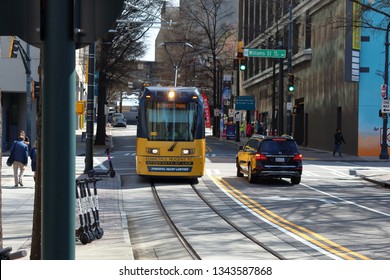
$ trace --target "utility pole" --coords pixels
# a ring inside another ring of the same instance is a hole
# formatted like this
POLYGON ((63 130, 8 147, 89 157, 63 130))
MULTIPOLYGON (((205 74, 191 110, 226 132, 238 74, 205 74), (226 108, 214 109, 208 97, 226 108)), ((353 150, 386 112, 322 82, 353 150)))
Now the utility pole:
POLYGON ((85 168, 84 173, 86 174, 93 169, 93 144, 94 126, 93 121, 94 103, 95 81, 95 57, 96 47, 95 42, 89 45, 88 73, 88 83, 87 106, 87 112, 86 119, 87 123, 86 132, 86 147, 85 164, 85 168))
MULTIPOLYGON (((385 60, 384 79, 384 83, 386 86, 386 90, 385 95, 383 100, 388 100, 389 96, 388 95, 389 71, 389 38, 390 22, 390 18, 387 26, 385 44, 385 60)), ((381 152, 379 158, 382 159, 389 159, 388 147, 387 142, 387 135, 388 117, 386 113, 383 117, 383 126, 381 146, 381 152)))
MULTIPOLYGON (((288 40, 288 60, 287 71, 289 75, 292 73, 292 47, 293 31, 292 10, 292 5, 290 2, 289 9, 289 19, 288 40)), ((289 91, 289 88, 287 91, 287 100, 286 121, 286 132, 288 135, 292 135, 292 131, 291 127, 292 123, 291 113, 292 105, 292 92, 289 91)))
MULTIPOLYGON (((237 75, 236 80, 236 101, 239 96, 240 96, 240 91, 239 93, 240 87, 240 71, 238 68, 236 71, 237 75)), ((240 121, 238 120, 236 120, 236 129, 235 138, 235 142, 240 142, 240 121)))
MULTIPOLYGON (((278 114, 278 135, 282 135, 284 132, 284 106, 284 95, 283 93, 284 89, 283 85, 284 73, 284 58, 280 58, 279 61, 279 87, 278 114)), ((281 49, 283 45, 281 41, 279 43, 279 48, 281 49)))
POLYGON ((56 260, 75 259, 75 145, 75 136, 76 122, 75 115, 76 93, 75 58, 76 43, 73 37, 73 10, 67 1, 46 1, 44 18, 44 22, 49 23, 45 25, 43 47, 43 66, 44 76, 42 102, 43 109, 42 114, 42 198, 42 260, 56 260))
POLYGON ((26 70, 26 135, 29 137, 30 141, 29 146, 31 146, 31 140, 32 142, 31 133, 31 112, 32 108, 31 97, 31 67, 30 50, 30 46, 27 42, 26 49, 26 57, 29 57, 26 61, 27 67, 25 67, 29 70, 26 70))

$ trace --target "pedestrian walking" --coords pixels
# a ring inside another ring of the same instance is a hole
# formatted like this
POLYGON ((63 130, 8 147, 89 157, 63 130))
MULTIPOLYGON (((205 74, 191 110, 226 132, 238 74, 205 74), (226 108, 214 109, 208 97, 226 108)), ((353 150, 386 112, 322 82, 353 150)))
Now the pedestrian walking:
POLYGON ((335 143, 333 153, 333 155, 334 157, 337 152, 341 158, 342 156, 342 146, 343 142, 345 145, 345 141, 342 134, 340 129, 336 129, 336 132, 334 136, 335 143))
POLYGON ((23 186, 23 178, 25 167, 26 165, 27 167, 28 159, 28 147, 24 142, 24 137, 21 133, 18 138, 13 144, 11 148, 10 152, 14 154, 14 158, 13 167, 15 187, 18 187, 18 185, 23 186))
POLYGON ((36 174, 37 152, 37 141, 35 141, 33 146, 30 152, 31 166, 32 172, 33 170, 33 176, 35 182, 36 180, 36 174))
POLYGON ((257 132, 258 134, 263 135, 264 133, 264 127, 262 122, 258 122, 257 132))
POLYGON ((28 137, 26 136, 25 131, 21 130, 19 134, 20 137, 23 137, 23 142, 28 146, 30 143, 30 141, 28 137))
POLYGON ((251 137, 253 132, 253 127, 251 123, 249 121, 246 127, 246 133, 247 137, 251 137))
POLYGON ((244 122, 241 122, 240 129, 240 137, 245 137, 245 126, 244 122))

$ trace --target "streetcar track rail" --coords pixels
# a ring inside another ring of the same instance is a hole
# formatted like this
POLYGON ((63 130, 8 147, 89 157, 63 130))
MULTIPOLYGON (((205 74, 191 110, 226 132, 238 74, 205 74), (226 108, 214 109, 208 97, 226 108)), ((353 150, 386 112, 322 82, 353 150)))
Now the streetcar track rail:
POLYGON ((182 234, 173 221, 170 217, 159 196, 153 180, 151 180, 151 187, 153 195, 155 198, 160 209, 169 225, 178 239, 189 254, 194 260, 201 260, 201 258, 197 253, 196 251, 182 234))
POLYGON ((210 203, 209 202, 196 188, 192 183, 191 186, 194 191, 200 197, 207 206, 211 209, 221 218, 233 228, 238 232, 240 233, 257 245, 259 246, 280 260, 286 260, 286 258, 285 258, 277 252, 258 240, 254 237, 245 231, 243 229, 227 218, 210 203))
MULTIPOLYGON (((280 260, 285 260, 287 259, 277 252, 258 240, 229 219, 224 215, 216 208, 197 190, 195 185, 191 183, 190 185, 192 189, 199 198, 219 217, 236 231, 244 236, 252 242, 261 248, 275 257, 280 260)), ((152 193, 158 204, 158 206, 163 214, 169 225, 183 246, 194 260, 201 260, 201 258, 194 248, 191 245, 180 231, 171 218, 169 214, 159 196, 154 182, 152 179, 151 184, 152 193)))

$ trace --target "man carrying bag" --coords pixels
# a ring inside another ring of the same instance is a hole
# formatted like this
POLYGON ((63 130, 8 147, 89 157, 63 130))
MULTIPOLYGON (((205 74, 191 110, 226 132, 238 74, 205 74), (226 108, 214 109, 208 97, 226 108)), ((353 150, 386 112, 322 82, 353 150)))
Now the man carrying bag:
POLYGON ((24 137, 19 136, 17 140, 13 144, 10 151, 11 154, 10 157, 7 161, 7 165, 8 165, 8 160, 12 159, 12 155, 14 157, 13 166, 15 187, 18 187, 18 185, 23 186, 23 178, 25 167, 26 165, 27 167, 28 159, 28 146, 23 142, 24 138, 24 137), (20 168, 20 173, 18 172, 19 170, 20 168))

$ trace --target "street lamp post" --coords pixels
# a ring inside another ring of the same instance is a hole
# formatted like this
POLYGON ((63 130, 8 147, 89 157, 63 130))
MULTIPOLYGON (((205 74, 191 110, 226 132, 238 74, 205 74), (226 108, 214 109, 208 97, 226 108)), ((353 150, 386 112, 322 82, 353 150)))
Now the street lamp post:
POLYGON ((164 42, 159 45, 159 47, 163 45, 170 59, 171 63, 175 70, 174 85, 175 88, 177 85, 178 69, 179 69, 185 55, 185 48, 187 47, 193 48, 194 47, 190 44, 186 42, 164 42), (184 48, 184 49, 178 63, 175 63, 173 58, 174 54, 171 55, 167 48, 168 45, 182 45, 184 48))
MULTIPOLYGON (((390 23, 390 19, 387 26, 385 44, 385 59, 384 80, 384 84, 386 84, 386 86, 384 100, 388 100, 388 85, 389 79, 388 81, 389 75, 388 71, 389 65, 389 37, 390 23)), ((383 130, 382 135, 381 152, 379 158, 382 159, 389 159, 388 147, 387 142, 387 129, 388 119, 386 115, 383 118, 383 130)))

